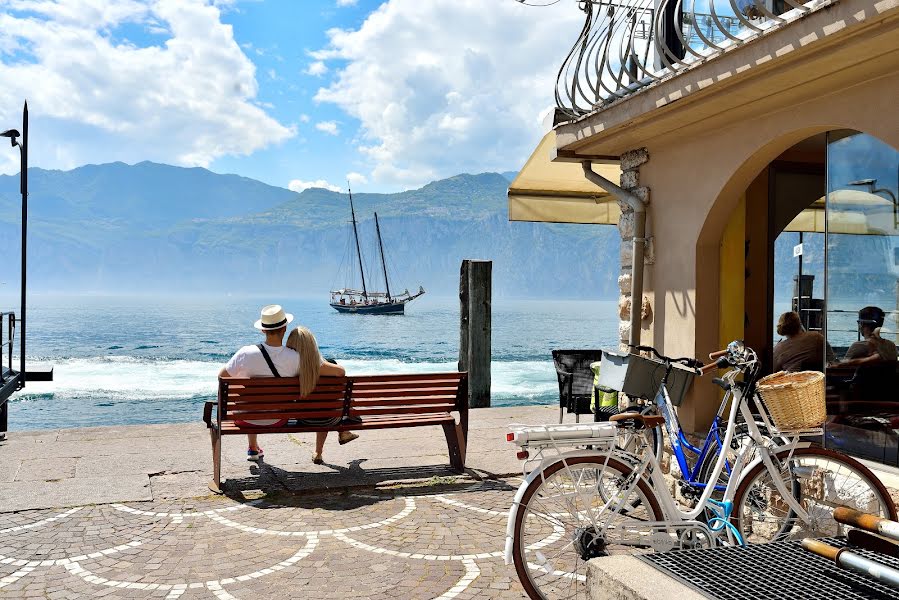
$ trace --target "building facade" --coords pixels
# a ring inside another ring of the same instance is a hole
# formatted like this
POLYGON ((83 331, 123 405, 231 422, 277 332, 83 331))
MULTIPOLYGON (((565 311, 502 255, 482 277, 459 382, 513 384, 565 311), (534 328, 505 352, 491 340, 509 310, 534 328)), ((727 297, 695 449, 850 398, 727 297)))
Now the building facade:
MULTIPOLYGON (((828 414, 827 443, 888 464, 899 465, 899 376, 895 357, 861 365, 845 361, 850 347, 871 334, 858 323, 860 309, 872 306, 884 311, 879 337, 899 343, 899 61, 899 1, 847 0, 808 3, 732 2, 733 11, 716 14, 714 1, 703 11, 665 0, 644 6, 580 3, 587 15, 586 29, 560 75, 553 161, 620 165, 620 185, 647 202, 641 340, 673 356, 704 356, 739 338, 758 351, 770 373, 779 338, 774 326, 780 314, 795 308, 807 329, 820 331, 826 341, 821 368, 827 375, 828 414)), ((629 340, 634 215, 625 205, 616 220, 621 234, 621 341, 629 340)), ((717 387, 699 379, 679 412, 686 429, 706 428, 717 407, 717 387)))

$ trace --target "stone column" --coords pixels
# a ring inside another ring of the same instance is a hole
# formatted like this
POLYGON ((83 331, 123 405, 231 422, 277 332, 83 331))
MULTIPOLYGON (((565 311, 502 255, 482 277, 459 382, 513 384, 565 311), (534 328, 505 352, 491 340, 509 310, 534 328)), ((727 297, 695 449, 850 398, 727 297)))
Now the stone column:
MULTIPOLYGON (((630 333, 630 322, 632 279, 632 247, 635 228, 635 218, 633 210, 620 200, 621 216, 618 226, 621 238, 620 255, 620 274, 618 280, 620 293, 619 300, 619 349, 624 352, 628 351, 628 344, 630 333)), ((648 151, 644 148, 624 152, 620 159, 621 169, 620 186, 635 195, 648 204, 650 193, 648 188, 639 186, 639 168, 649 160, 648 151)), ((648 298, 642 297, 641 317, 645 321, 651 319, 652 311, 648 298)), ((654 261, 652 239, 648 238, 643 264, 651 265, 654 261)))

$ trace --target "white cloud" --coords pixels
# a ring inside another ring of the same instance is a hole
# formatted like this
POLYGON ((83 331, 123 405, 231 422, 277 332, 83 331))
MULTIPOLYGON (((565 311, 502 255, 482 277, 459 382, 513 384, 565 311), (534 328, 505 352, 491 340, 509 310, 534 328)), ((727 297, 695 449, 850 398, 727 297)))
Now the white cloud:
POLYGON ((571 1, 544 8, 526 7, 510 0, 490 2, 488 8, 483 0, 457 0, 453 2, 423 2, 419 0, 389 0, 372 13, 358 30, 329 30, 330 44, 312 55, 318 60, 346 60, 330 86, 317 91, 316 100, 335 104, 361 122, 361 150, 371 162, 374 181, 409 187, 463 171, 507 170, 521 166, 543 132, 534 122, 541 109, 553 102, 555 74, 583 26, 583 15, 571 1))
MULTIPOLYGON (((20 54, 14 59, 0 53, 0 123, 17 123, 23 97, 28 97, 32 123, 32 162, 36 167, 69 168, 89 162, 154 160, 184 165, 206 165, 222 155, 245 155, 293 136, 295 132, 268 115, 255 101, 258 88, 255 68, 234 39, 232 27, 221 22, 219 8, 203 0, 0 0, 0 49, 14 47, 20 54), (142 27, 167 39, 154 38, 154 45, 142 47, 115 37, 113 32, 122 25, 142 27)), ((0 163, 0 172, 16 171, 5 161, 0 163)))
POLYGON ((309 115, 304 113, 300 115, 299 120, 303 123, 309 123, 311 119, 309 115))
POLYGON ((351 172, 346 175, 346 179, 348 180, 350 184, 359 185, 363 185, 368 183, 368 179, 365 175, 355 172, 351 172))
POLYGON ((339 124, 335 121, 324 121, 316 123, 315 128, 320 131, 335 136, 340 134, 339 124))
POLYGON ((307 68, 305 72, 310 75, 315 76, 321 76, 328 72, 328 68, 323 61, 315 61, 310 64, 307 68))
POLYGON ((321 188, 335 192, 341 192, 343 189, 338 186, 331 184, 325 180, 305 181, 298 179, 294 179, 289 182, 288 189, 297 192, 301 192, 307 189, 314 188, 321 188))
POLYGON ((353 6, 357 4, 358 0, 337 0, 336 3, 338 7, 342 7, 353 6))

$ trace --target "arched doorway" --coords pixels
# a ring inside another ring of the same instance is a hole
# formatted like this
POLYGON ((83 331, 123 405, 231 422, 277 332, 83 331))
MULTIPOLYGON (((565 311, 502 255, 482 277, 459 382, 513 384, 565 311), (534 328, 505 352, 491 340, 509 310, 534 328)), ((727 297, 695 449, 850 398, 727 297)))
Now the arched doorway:
POLYGON ((759 351, 767 370, 810 368, 826 371, 829 420, 824 443, 860 456, 899 466, 899 367, 894 348, 899 339, 899 151, 869 134, 851 130, 831 130, 807 137, 789 147, 768 164, 744 190, 728 220, 720 239, 718 286, 718 343, 740 338, 759 351), (783 336, 774 329, 779 315, 795 310, 804 329, 819 336, 783 336))

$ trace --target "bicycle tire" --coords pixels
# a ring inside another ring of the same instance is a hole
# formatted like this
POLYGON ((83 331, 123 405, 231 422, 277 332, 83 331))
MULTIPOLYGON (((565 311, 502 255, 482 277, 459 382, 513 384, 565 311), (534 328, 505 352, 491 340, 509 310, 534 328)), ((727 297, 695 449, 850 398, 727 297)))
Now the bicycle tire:
MULTIPOLYGON (((531 600, 551 600, 554 596, 547 596, 533 578, 525 554, 528 547, 524 539, 524 524, 530 512, 531 503, 538 491, 558 472, 567 467, 582 465, 596 465, 596 469, 606 472, 610 469, 626 479, 634 470, 630 466, 616 459, 603 456, 580 456, 556 461, 545 468, 541 477, 535 478, 528 486, 522 496, 516 516, 513 535, 513 559, 516 572, 525 591, 531 600)), ((649 508, 647 521, 660 521, 663 514, 654 492, 646 480, 641 477, 635 489, 643 495, 649 508)), ((563 541, 567 533, 569 542, 564 547, 570 546, 572 552, 577 553, 574 541, 579 532, 565 530, 562 536, 563 541)), ((574 558, 575 570, 561 577, 577 576, 578 559, 574 558)))
POLYGON ((777 506, 776 489, 766 488, 761 476, 771 476, 764 463, 759 463, 742 477, 734 497, 734 513, 732 518, 736 527, 749 543, 758 543, 765 534, 765 530, 777 529, 776 533, 763 541, 768 542, 812 536, 821 537, 840 533, 838 524, 832 519, 832 506, 840 505, 868 512, 876 501, 882 517, 896 520, 897 512, 888 490, 868 468, 852 457, 830 449, 814 447, 791 450, 783 450, 773 455, 779 464, 789 463, 790 477, 794 482, 804 486, 807 479, 820 485, 811 487, 813 494, 806 494, 804 490, 800 490, 800 500, 810 514, 814 513, 814 520, 806 532, 794 531, 797 517, 792 509, 788 511, 781 524, 772 528, 764 518, 752 520, 748 507, 764 502, 771 506, 777 506), (851 503, 840 504, 840 493, 835 490, 837 474, 848 481, 847 475, 838 468, 834 470, 833 465, 845 467, 850 475, 854 475, 873 494, 870 498, 857 494, 851 503), (859 506, 859 498, 865 501, 864 506, 859 506), (820 525, 827 525, 831 529, 825 529, 820 525), (828 487, 833 487, 835 491, 829 492, 828 487), (821 464, 815 464, 813 460, 819 460, 821 464), (826 470, 822 464, 832 467, 826 470), (828 486, 828 472, 831 480, 828 486), (823 515, 829 509, 828 516, 823 515))

